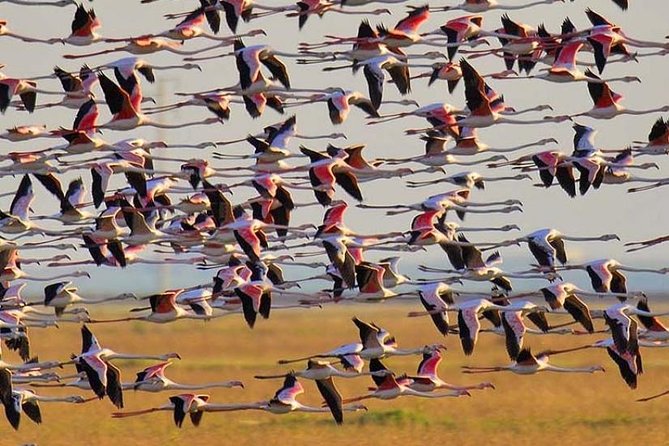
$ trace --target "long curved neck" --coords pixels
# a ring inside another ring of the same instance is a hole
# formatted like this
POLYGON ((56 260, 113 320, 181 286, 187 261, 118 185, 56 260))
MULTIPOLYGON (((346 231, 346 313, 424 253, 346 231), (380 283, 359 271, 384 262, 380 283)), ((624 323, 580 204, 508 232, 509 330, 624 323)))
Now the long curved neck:
POLYGON ((172 389, 183 390, 196 390, 212 388, 225 387, 230 387, 230 383, 226 382, 212 383, 207 383, 192 385, 182 384, 169 381, 168 388, 172 389))
POLYGON ((644 268, 637 268, 626 266, 621 266, 617 268, 622 271, 635 272, 651 273, 660 274, 665 274, 665 272, 661 270, 644 268))
MULTIPOLYGON (((172 52, 176 54, 185 55, 194 55, 203 52, 219 48, 226 46, 230 42, 223 42, 219 43, 197 50, 183 50, 175 48, 166 47, 165 50, 172 52)), ((201 58, 197 60, 202 60, 201 58)))
POLYGON ((330 412, 330 409, 326 407, 316 407, 303 405, 297 402, 297 406, 294 410, 296 411, 314 413, 319 413, 330 412))
POLYGON ((518 120, 506 117, 507 116, 500 116, 496 121, 497 123, 518 124, 524 124, 528 125, 533 124, 540 124, 553 123, 557 121, 554 119, 549 119, 527 120, 518 120))
POLYGON ((158 128, 165 129, 178 129, 186 127, 201 125, 205 125, 208 122, 202 120, 198 121, 194 121, 178 124, 166 124, 151 120, 147 120, 146 125, 158 128))
POLYGON ((263 410, 267 408, 268 403, 266 402, 251 403, 229 404, 207 404, 203 410, 213 412, 224 411, 249 410, 263 410))
POLYGON ((408 349, 394 349, 390 352, 392 355, 399 356, 406 356, 418 354, 423 353, 424 349, 423 347, 416 347, 418 348, 408 349))
POLYGON ((41 402, 65 402, 70 401, 72 397, 51 397, 40 395, 34 395, 35 399, 41 402))
POLYGON ((545 370, 554 372, 567 373, 593 373, 600 369, 596 367, 581 367, 567 368, 550 365, 545 366, 545 370))
POLYGON ((603 239, 601 237, 573 236, 567 236, 563 235, 561 238, 564 240, 571 241, 599 241, 603 239))
POLYGON ((162 361, 166 359, 164 355, 140 355, 136 354, 118 353, 114 352, 106 356, 109 359, 117 359, 140 360, 158 360, 162 361))
POLYGON ((626 107, 622 113, 626 114, 635 115, 642 115, 655 113, 662 112, 666 112, 666 108, 664 107, 656 107, 658 108, 643 110, 638 110, 626 109, 626 107))

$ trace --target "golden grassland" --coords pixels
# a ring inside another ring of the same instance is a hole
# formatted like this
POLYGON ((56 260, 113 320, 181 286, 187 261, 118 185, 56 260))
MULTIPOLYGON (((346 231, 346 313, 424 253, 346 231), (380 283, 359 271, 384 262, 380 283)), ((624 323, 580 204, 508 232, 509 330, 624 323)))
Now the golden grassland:
MULTIPOLYGON (((587 374, 542 373, 534 376, 520 376, 509 373, 472 375, 460 374, 460 366, 508 364, 502 336, 482 333, 472 358, 463 356, 457 336, 440 337, 428 318, 406 318, 410 305, 376 305, 334 306, 319 310, 275 311, 269 320, 259 320, 254 330, 247 329, 240 314, 207 322, 189 320, 163 325, 138 322, 90 326, 102 344, 117 351, 132 353, 180 353, 183 359, 170 366, 168 376, 181 384, 238 379, 245 381, 246 389, 211 389, 201 392, 210 394, 212 402, 251 402, 269 398, 280 385, 280 380, 261 381, 252 379, 255 374, 280 372, 286 368, 276 365, 277 359, 320 352, 357 339, 357 330, 350 320, 353 315, 375 322, 391 331, 405 348, 441 341, 449 347, 440 370, 443 378, 459 385, 491 380, 497 390, 473 391, 471 397, 436 399, 402 398, 390 401, 367 400, 368 413, 346 413, 345 424, 337 427, 328 414, 291 414, 278 416, 263 412, 207 413, 198 429, 187 420, 182 429, 176 428, 168 411, 120 420, 110 418, 115 409, 107 399, 79 405, 58 403, 42 404, 44 424, 37 426, 24 417, 17 433, 3 420, 2 445, 33 443, 40 445, 101 445, 230 444, 237 446, 263 444, 355 444, 360 445, 438 443, 465 444, 627 444, 640 439, 646 444, 666 444, 669 439, 667 398, 639 404, 633 400, 669 388, 669 351, 662 349, 644 349, 645 372, 636 391, 627 388, 604 350, 595 349, 553 357, 553 363, 568 366, 603 364, 607 373, 587 374)), ((32 330, 31 339, 34 351, 43 359, 64 359, 80 349, 79 327, 75 324, 62 324, 60 329, 32 330)), ((589 336, 528 336, 525 342, 536 350, 581 345, 606 336, 601 334, 589 336)), ((171 393, 124 392, 126 410, 135 410, 164 404, 171 393)), ((336 382, 344 397, 362 394, 371 382, 368 376, 336 382)), ((420 357, 391 357, 384 362, 396 372, 414 372, 420 357)), ((116 361, 125 382, 134 380, 135 373, 152 362, 116 361)), ((305 393, 299 400, 306 404, 319 405, 322 399, 313 383, 304 381, 305 393)), ((37 389, 46 394, 85 393, 76 389, 37 389)), ((95 317, 119 315, 117 310, 106 310, 95 317)), ((5 360, 15 361, 14 353, 5 353, 5 360)))

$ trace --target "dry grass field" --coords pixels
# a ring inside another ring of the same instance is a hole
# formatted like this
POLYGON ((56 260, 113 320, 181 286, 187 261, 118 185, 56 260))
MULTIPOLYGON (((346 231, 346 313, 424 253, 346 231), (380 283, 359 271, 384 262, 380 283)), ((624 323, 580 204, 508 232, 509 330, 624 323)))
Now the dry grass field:
MULTIPOLYGON (((603 364, 607 372, 592 375, 544 373, 532 376, 519 376, 508 373, 461 375, 460 366, 507 364, 502 337, 483 333, 471 359, 463 356, 457 336, 440 339, 429 319, 404 317, 412 305, 341 305, 319 310, 276 311, 268 321, 260 320, 253 331, 248 329, 239 315, 208 322, 184 321, 164 326, 139 322, 91 326, 101 343, 117 351, 151 353, 179 352, 183 358, 168 369, 168 376, 181 383, 242 379, 246 389, 211 389, 212 402, 251 402, 271 397, 282 382, 253 380, 253 374, 285 371, 276 359, 314 353, 356 340, 357 331, 349 319, 354 315, 377 323, 395 334, 402 348, 444 340, 449 349, 441 366, 441 376, 453 383, 473 383, 486 379, 496 384, 496 390, 472 391, 472 397, 437 399, 404 398, 391 401, 368 400, 368 413, 347 413, 344 426, 336 426, 328 414, 291 414, 278 416, 263 412, 207 413, 198 429, 187 420, 182 429, 176 428, 168 411, 119 421, 109 416, 115 409, 107 399, 80 405, 42 404, 44 423, 38 427, 24 417, 17 433, 3 420, 2 446, 30 443, 47 446, 68 445, 124 445, 205 444, 263 445, 350 444, 356 445, 449 443, 454 444, 628 444, 641 438, 645 444, 666 444, 669 413, 666 409, 669 399, 637 404, 634 399, 668 388, 669 353, 663 349, 644 349, 645 372, 636 391, 628 389, 604 350, 589 350, 553 358, 556 364, 569 366, 603 364)), ((42 359, 64 359, 80 349, 79 326, 65 323, 57 330, 32 330, 32 346, 42 359)), ((579 345, 605 336, 528 336, 528 343, 536 350, 579 345)), ((125 395, 126 410, 135 410, 165 403, 170 393, 152 394, 127 391, 125 395)), ((371 382, 367 376, 337 382, 344 397, 363 393, 371 382)), ((415 372, 419 357, 391 357, 385 363, 397 372, 415 372)), ((151 362, 115 361, 122 369, 124 383, 133 380, 136 372, 151 362)), ((305 393, 299 401, 316 406, 322 400, 313 383, 304 381, 305 393)), ((5 359, 15 361, 14 354, 6 353, 5 359)), ((57 389, 48 394, 69 392, 57 389)), ((105 316, 118 314, 108 310, 105 316)), ((82 393, 74 388, 70 393, 82 393)))

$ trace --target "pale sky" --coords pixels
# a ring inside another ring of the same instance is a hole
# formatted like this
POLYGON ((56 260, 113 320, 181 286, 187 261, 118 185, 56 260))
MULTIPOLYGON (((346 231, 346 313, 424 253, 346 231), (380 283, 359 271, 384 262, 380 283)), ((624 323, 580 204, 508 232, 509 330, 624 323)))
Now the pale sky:
MULTIPOLYGON (((520 225, 522 232, 474 234, 469 238, 473 241, 501 240, 509 235, 520 236, 545 227, 553 227, 565 234, 582 236, 616 232, 624 241, 636 241, 669 233, 669 213, 663 199, 669 188, 631 195, 626 193, 627 185, 605 185, 599 190, 571 199, 558 188, 545 189, 532 187, 534 181, 490 183, 485 191, 473 191, 474 201, 498 201, 516 197, 524 203, 524 212, 491 216, 469 215, 464 225, 473 226, 520 225)), ((669 3, 656 1, 649 10, 647 2, 635 1, 627 12, 620 11, 611 1, 577 1, 509 12, 512 19, 533 25, 545 23, 548 30, 556 33, 565 16, 569 16, 579 30, 590 25, 583 11, 588 6, 620 25, 627 34, 639 39, 661 41, 668 33, 669 3)), ((306 134, 346 132, 350 144, 366 143, 366 157, 404 157, 422 154, 424 143, 403 133, 405 128, 424 126, 425 121, 413 118, 373 127, 365 126, 364 114, 355 109, 343 126, 330 125, 325 103, 296 108, 299 131, 306 134)), ((150 267, 134 265, 124 269, 87 267, 94 279, 75 279, 83 293, 151 291, 206 282, 214 272, 195 272, 194 267, 150 267)), ((141 6, 138 0, 96 1, 94 7, 103 25, 98 33, 112 38, 165 31, 178 22, 164 20, 163 14, 196 8, 197 2, 164 0, 141 6)), ((246 44, 269 43, 279 51, 294 52, 298 42, 319 42, 324 34, 355 36, 360 17, 328 13, 321 19, 311 17, 302 32, 298 32, 297 19, 275 16, 240 24, 238 32, 261 28, 269 35, 245 39, 246 44)), ((115 45, 102 43, 87 47, 25 43, 0 36, 0 63, 5 63, 4 75, 23 78, 48 74, 54 65, 76 72, 84 60, 67 61, 60 56, 88 52, 115 45)), ((231 119, 223 125, 164 131, 146 128, 130 132, 105 131, 104 138, 111 142, 133 137, 174 142, 194 142, 234 139, 260 131, 263 126, 288 118, 268 109, 258 120, 251 120, 241 105, 233 106, 231 119)), ((519 109, 541 104, 552 104, 557 115, 589 110, 591 103, 585 83, 557 84, 537 80, 509 81, 490 80, 490 85, 505 96, 507 104, 519 109)), ((628 63, 608 64, 603 76, 639 75, 643 83, 614 83, 612 89, 626 96, 624 103, 630 109, 655 108, 669 103, 665 77, 669 70, 669 58, 651 57, 628 63)), ((203 71, 159 71, 154 86, 143 81, 144 93, 164 105, 177 101, 172 92, 203 90, 235 84, 238 79, 233 58, 202 62, 203 71)), ((67 37, 75 8, 23 7, 2 3, 0 15, 16 33, 42 38, 67 37)), ((571 122, 528 126, 502 125, 479 130, 480 139, 491 146, 511 146, 549 137, 557 138, 561 144, 511 153, 511 157, 549 148, 572 152, 571 122)), ((665 245, 629 255, 620 242, 578 244, 566 242, 571 264, 610 256, 627 265, 659 268, 669 266, 665 245)), ((598 129, 597 143, 603 148, 621 148, 635 140, 645 140, 653 122, 661 115, 624 116, 608 121, 585 118, 577 121, 598 129)), ((361 188, 367 204, 416 203, 433 194, 455 189, 447 184, 418 189, 407 189, 403 178, 364 183, 361 188)), ((332 85, 367 92, 364 74, 352 75, 349 70, 324 73, 319 66, 299 66, 286 59, 294 88, 324 88, 332 85)), ((349 227, 362 233, 407 230, 415 212, 387 218, 383 212, 350 208, 346 220, 349 227)), ((2 129, 17 125, 46 124, 49 128, 70 127, 77 110, 57 108, 28 114, 11 108, 0 120, 2 129)), ((463 108, 464 96, 462 83, 450 96, 443 81, 428 88, 426 78, 413 81, 411 98, 423 105, 441 100, 463 108)), ((403 267, 410 276, 417 276, 413 265, 422 262, 450 268, 442 249, 433 245, 426 253, 404 254, 403 267)), ((510 271, 526 270, 533 259, 525 245, 503 249, 504 267, 510 271)), ((669 284, 669 278, 646 274, 628 274, 630 290, 662 290, 669 284)), ((157 116, 163 122, 175 123, 210 117, 207 111, 191 107, 157 116)), ((37 215, 57 213, 57 202, 34 180, 37 199, 34 208, 37 215)), ((1 153, 47 148, 55 141, 45 139, 20 143, 0 142, 1 153)), ((320 223, 324 210, 318 206, 295 210, 294 223, 320 223)), ((485 57, 471 61, 481 74, 504 69, 502 59, 485 57)), ((391 26, 405 15, 405 5, 392 5, 393 15, 370 17, 371 23, 391 26)), ((471 169, 488 176, 509 175, 510 169, 487 170, 484 165, 472 167, 446 166, 449 175, 471 169)), ((641 158, 640 162, 656 161, 662 169, 636 172, 639 176, 661 178, 669 164, 664 157, 641 158)), ((168 53, 142 56, 155 65, 178 64, 183 57, 168 53)), ((422 30, 431 31, 449 19, 466 13, 460 12, 434 14, 422 30)), ((128 56, 127 52, 84 59, 91 67, 128 56)), ((502 10, 484 14, 484 29, 498 29, 502 10)), ((565 273, 564 278, 590 289, 585 271, 565 273)), ((513 281, 517 290, 539 288, 545 281, 513 281)), ((2 192, 15 191, 19 178, 1 178, 2 192)), ((174 156, 204 156, 206 152, 169 150, 162 153, 174 156)), ((242 201, 255 193, 249 189, 235 189, 234 202, 242 201)), ((184 44, 186 50, 212 45, 210 41, 197 39, 184 44)), ((250 146, 242 144, 220 148, 235 153, 250 153, 250 146)), ((41 275, 51 275, 54 269, 26 265, 26 270, 41 275)), ((295 202, 312 202, 314 196, 309 192, 295 192, 295 202)), ((40 88, 52 90, 61 88, 56 79, 38 82, 40 88)), ((391 84, 384 91, 384 99, 401 99, 391 84)), ((304 142, 311 148, 324 150, 328 140, 304 142)), ((407 51, 413 54, 436 49, 417 45, 407 51)), ((157 168, 178 170, 178 163, 157 163, 157 168)), ((305 273, 292 267, 287 273, 289 278, 302 277, 305 273)), ((388 254, 370 251, 367 258, 374 261, 388 254)), ((41 295, 42 284, 30 284, 30 292, 41 295)), ((100 123, 109 120, 108 110, 102 105, 100 123)), ((12 197, 2 198, 0 207, 7 211, 12 197)), ((52 102, 55 97, 38 95, 38 103, 52 102)), ((293 139, 289 148, 297 153, 301 141, 293 139)), ((74 255, 76 259, 91 258, 82 249, 74 255)), ((541 112, 521 117, 533 120, 548 113, 541 112)), ((438 178, 436 174, 411 177, 417 180, 438 178)), ((90 191, 90 173, 80 172, 90 191)), ((398 106, 382 106, 381 112, 394 112, 398 106)), ((238 163, 213 162, 213 166, 228 167, 238 163)), ((451 1, 432 1, 433 6, 455 4, 451 1)), ((115 178, 113 187, 122 187, 123 176, 115 178)), ((354 204, 354 200, 339 190, 338 196, 354 204)), ((230 33, 223 20, 220 36, 230 33)), ((487 285, 477 284, 467 289, 487 289, 487 285)), ((77 174, 63 176, 64 185, 77 174)), ((591 54, 581 54, 580 59, 590 60, 591 54)), ((265 0, 269 4, 283 4, 275 0, 265 0)), ((360 9, 375 9, 379 3, 360 9)), ((417 6, 423 2, 406 2, 417 6)))

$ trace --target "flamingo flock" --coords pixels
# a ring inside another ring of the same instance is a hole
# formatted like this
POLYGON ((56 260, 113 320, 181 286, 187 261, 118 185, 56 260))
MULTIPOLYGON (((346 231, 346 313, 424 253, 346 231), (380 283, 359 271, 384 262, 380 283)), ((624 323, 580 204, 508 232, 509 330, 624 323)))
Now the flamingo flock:
MULTIPOLYGON (((582 12, 559 23, 524 23, 520 17, 556 17, 564 0, 482 1, 416 3, 404 0, 305 0, 297 3, 214 0, 175 3, 144 0, 130 9, 161 22, 161 27, 122 37, 90 4, 67 0, 6 0, 8 19, 0 18, 0 45, 11 41, 12 51, 56 53, 59 65, 51 67, 34 58, 29 65, 0 64, 0 112, 7 131, 1 134, 0 179, 6 187, 0 207, 0 337, 21 362, 0 361, 0 397, 9 425, 18 430, 22 416, 42 424, 39 402, 80 404, 108 398, 118 419, 171 411, 177 428, 187 419, 199 427, 205 412, 262 411, 277 415, 295 412, 327 414, 340 425, 346 413, 373 410, 371 399, 488 397, 495 382, 451 384, 438 375, 448 344, 477 362, 462 366, 462 374, 599 373, 607 360, 631 390, 642 386, 644 348, 669 347, 669 332, 637 274, 667 275, 669 268, 629 264, 635 259, 591 258, 588 246, 622 246, 631 253, 669 241, 669 234, 638 241, 614 233, 615 221, 596 229, 594 216, 570 215, 583 223, 578 234, 553 228, 556 214, 570 214, 568 203, 610 201, 611 208, 669 184, 669 179, 656 174, 669 150, 669 104, 665 93, 650 91, 648 107, 625 106, 623 95, 640 94, 644 87, 638 66, 663 62, 669 46, 664 34, 650 41, 615 23, 638 4, 614 0, 616 9, 578 4, 582 12), (119 353, 103 345, 94 334, 97 324, 168 324, 188 318, 196 331, 205 321, 238 319, 250 329, 269 322, 275 311, 325 311, 333 305, 382 304, 403 301, 409 317, 424 320, 432 335, 421 345, 401 348, 387 327, 352 316, 351 341, 332 339, 332 349, 291 358, 272 357, 277 370, 254 378, 284 380, 274 395, 259 401, 216 402, 201 389, 252 387, 234 378, 210 383, 179 383, 166 377, 168 367, 188 353, 119 353), (66 323, 80 326, 81 353, 46 361, 37 360, 28 331, 49 330, 66 323), (89 279, 105 268, 125 283, 137 274, 151 277, 155 265, 169 266, 178 285, 167 287, 154 279, 150 293, 117 291, 98 299, 89 279), (72 19, 56 36, 18 26, 38 9, 64 8, 72 19), (491 333, 503 337, 509 364, 489 364, 476 353, 477 342, 491 333), (163 406, 127 408, 123 396, 126 391, 166 392, 163 406), (617 147, 601 147, 596 134, 610 119, 626 130, 617 147), (588 348, 608 351, 579 366, 560 365, 562 356, 588 348), (372 380, 373 387, 343 396, 335 384, 342 379, 372 380), (126 313, 110 320, 98 316, 87 307, 114 301, 126 313), (314 381, 323 404, 312 406, 298 402, 305 381, 314 381), (156 361, 124 380, 118 360, 156 361), (550 228, 520 226, 520 213, 535 210, 550 228), (559 338, 597 334, 599 340, 559 349, 559 338), (394 356, 415 356, 416 372, 390 368, 394 356), (554 83, 584 101, 554 101, 554 83), (546 336, 556 347, 539 352, 531 350, 535 336, 546 336), (528 265, 520 271, 502 267, 506 253, 528 265), (546 197, 539 202, 518 200, 521 189, 546 197), (78 394, 47 397, 52 388, 67 388, 78 394), (338 26, 320 30, 317 41, 309 41, 320 21, 338 26), (499 200, 487 194, 493 187, 512 195, 499 200), (39 297, 23 298, 25 287, 41 289, 39 297), (552 135, 559 130, 572 134, 572 141, 560 141, 552 135), (381 154, 375 144, 398 134, 381 154), (514 142, 487 139, 489 130, 514 142), (400 260, 416 273, 408 275, 400 271, 400 260), (348 216, 365 230, 347 226, 348 216), (615 202, 605 194, 614 189, 619 193, 615 202), (520 84, 525 98, 512 97, 520 84), (299 42, 285 37, 294 28, 299 42), (363 130, 348 139, 355 124, 363 130), (613 185, 629 184, 626 194, 613 185), (303 370, 282 367, 297 362, 303 370)), ((669 392, 638 398, 649 402, 669 392)))

